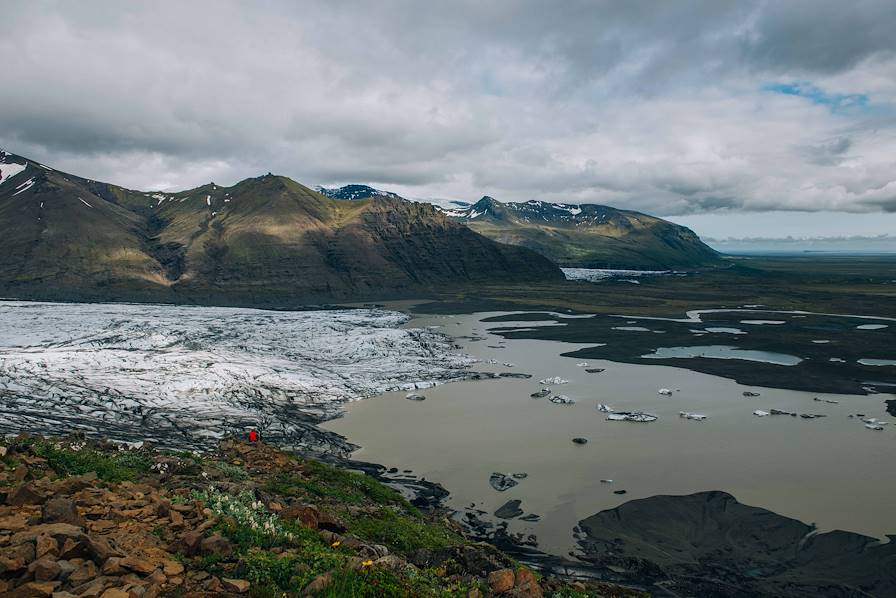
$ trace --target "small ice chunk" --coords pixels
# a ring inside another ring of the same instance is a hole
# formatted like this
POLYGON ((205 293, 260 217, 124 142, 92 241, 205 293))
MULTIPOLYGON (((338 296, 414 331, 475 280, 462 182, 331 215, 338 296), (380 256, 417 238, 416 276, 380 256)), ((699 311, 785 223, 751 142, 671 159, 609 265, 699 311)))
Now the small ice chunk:
POLYGON ((753 411, 753 414, 759 417, 764 417, 770 415, 770 412, 763 410, 758 409, 753 411))
POLYGON ((554 395, 549 399, 551 403, 560 404, 574 404, 575 402, 574 400, 566 395, 554 395))
POLYGON ((558 385, 567 384, 569 381, 557 376, 551 377, 540 380, 539 383, 545 385, 558 385))
POLYGON ((672 395, 672 391, 670 389, 666 388, 662 388, 658 390, 658 394, 661 395, 668 396, 672 395))
POLYGON ((706 415, 681 411, 679 414, 681 418, 694 420, 699 421, 704 421, 707 417, 706 415))
POLYGON ((643 423, 655 421, 658 419, 657 416, 642 412, 614 412, 609 414, 606 419, 609 421, 627 421, 643 423))

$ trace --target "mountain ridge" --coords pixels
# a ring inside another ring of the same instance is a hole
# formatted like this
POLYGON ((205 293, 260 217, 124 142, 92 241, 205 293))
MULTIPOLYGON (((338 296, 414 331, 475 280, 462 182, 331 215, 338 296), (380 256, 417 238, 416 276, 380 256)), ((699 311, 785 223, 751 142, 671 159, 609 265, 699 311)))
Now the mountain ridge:
POLYGON ((407 202, 389 196, 349 201, 329 198, 286 177, 267 174, 224 187, 211 183, 180 192, 143 192, 64 173, 5 151, 0 157, 0 218, 13 232, 0 240, 0 291, 37 296, 186 301, 238 301, 255 305, 271 302, 371 298, 412 293, 438 286, 495 281, 513 283, 563 279, 560 270, 545 258, 523 249, 496 243, 445 217, 432 206, 407 202))
POLYGON ((564 267, 636 269, 672 269, 717 266, 721 261, 719 254, 707 245, 690 229, 647 214, 598 204, 568 204, 531 200, 521 203, 501 202, 487 195, 467 209, 446 210, 446 214, 476 231, 497 241, 532 249, 564 267))
MULTIPOLYGON (((623 210, 600 204, 571 204, 531 200, 524 202, 502 202, 490 196, 484 196, 475 203, 452 201, 452 207, 435 206, 445 215, 498 242, 525 247, 543 255, 563 267, 593 268, 640 269, 650 270, 712 267, 722 264, 721 256, 689 229, 663 219, 632 210, 623 210)), ((348 185, 325 190, 335 196, 350 199, 400 195, 363 185, 348 185)))

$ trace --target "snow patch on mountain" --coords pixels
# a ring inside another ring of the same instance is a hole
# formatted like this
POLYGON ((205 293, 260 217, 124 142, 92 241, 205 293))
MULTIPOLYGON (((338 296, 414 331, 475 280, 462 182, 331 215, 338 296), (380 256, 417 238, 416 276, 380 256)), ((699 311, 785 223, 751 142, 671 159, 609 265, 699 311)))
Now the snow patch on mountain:
POLYGON ((6 156, 4 155, 0 160, 0 185, 1 185, 11 178, 25 170, 26 165, 22 164, 4 162, 6 156))
POLYGON ((557 204, 555 203, 550 206, 556 209, 566 211, 575 216, 582 212, 582 208, 576 205, 557 204))
POLYGON ((17 186, 16 189, 17 189, 13 196, 19 195, 19 194, 24 192, 31 188, 35 184, 35 180, 36 179, 32 178, 27 181, 17 186))

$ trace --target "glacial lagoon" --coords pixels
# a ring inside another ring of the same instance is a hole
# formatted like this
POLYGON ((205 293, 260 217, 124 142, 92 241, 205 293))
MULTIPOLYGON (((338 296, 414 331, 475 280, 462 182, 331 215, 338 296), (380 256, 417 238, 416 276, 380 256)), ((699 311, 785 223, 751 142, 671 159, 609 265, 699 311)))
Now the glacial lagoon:
MULTIPOLYGON (((688 370, 682 357, 682 367, 638 365, 560 356, 589 345, 540 340, 508 340, 488 332, 490 327, 509 325, 481 322, 497 312, 466 315, 413 317, 405 326, 437 328, 457 337, 462 351, 480 360, 472 369, 479 371, 532 374, 532 378, 450 383, 420 391, 425 401, 406 401, 405 392, 390 392, 374 399, 348 404, 345 415, 323 425, 361 447, 352 457, 408 471, 444 485, 451 493, 448 502, 462 516, 466 511, 493 513, 509 500, 520 500, 523 513, 540 515, 540 522, 510 520, 509 531, 537 535, 540 550, 563 555, 574 548, 573 528, 581 519, 628 501, 660 494, 685 494, 708 490, 726 490, 742 502, 818 525, 819 530, 844 529, 878 537, 896 531, 891 508, 896 502, 896 482, 887 474, 896 456, 895 425, 885 425, 880 432, 866 428, 862 419, 890 420, 883 402, 896 394, 838 395, 739 385, 729 379, 688 370), (644 411, 659 417, 651 424, 609 420, 596 406, 603 403, 618 411, 644 411), (553 393, 571 397, 575 404, 556 404, 529 396, 543 387, 539 380, 556 376, 569 382, 550 386, 553 393), (527 474, 516 486, 499 493, 488 482, 494 472, 527 474), (812 419, 784 415, 756 417, 754 410, 772 410, 826 416, 812 419), (680 412, 707 415, 703 421, 682 418, 680 412), (575 444, 573 438, 587 438, 587 445, 575 444), (670 396, 657 393, 663 387, 671 391, 670 396)), ((717 356, 789 363, 774 354, 739 355, 723 349, 717 356)), ((520 328, 540 325, 527 317, 520 328)))

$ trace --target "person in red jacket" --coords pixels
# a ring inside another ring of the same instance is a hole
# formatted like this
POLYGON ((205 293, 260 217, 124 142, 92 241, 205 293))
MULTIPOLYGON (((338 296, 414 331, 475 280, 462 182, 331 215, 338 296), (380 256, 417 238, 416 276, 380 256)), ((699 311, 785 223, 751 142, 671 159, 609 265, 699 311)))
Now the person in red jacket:
POLYGON ((253 430, 251 430, 248 435, 248 438, 250 442, 257 442, 259 438, 258 435, 257 431, 253 430))

